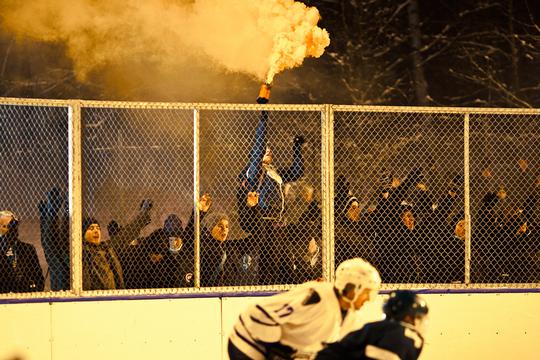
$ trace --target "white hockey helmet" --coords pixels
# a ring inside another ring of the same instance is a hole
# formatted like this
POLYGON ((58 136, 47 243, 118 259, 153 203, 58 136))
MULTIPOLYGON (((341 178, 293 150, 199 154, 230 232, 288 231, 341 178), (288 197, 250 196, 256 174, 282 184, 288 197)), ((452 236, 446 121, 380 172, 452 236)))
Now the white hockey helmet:
MULTIPOLYGON (((364 288, 371 290, 370 297, 371 301, 377 295, 381 285, 381 279, 378 270, 368 262, 360 258, 353 258, 344 261, 339 265, 335 273, 335 279, 334 286, 342 295, 348 284, 354 285, 355 293, 355 297, 349 302, 354 303, 364 288)), ((343 298, 347 301, 349 299, 343 298)))

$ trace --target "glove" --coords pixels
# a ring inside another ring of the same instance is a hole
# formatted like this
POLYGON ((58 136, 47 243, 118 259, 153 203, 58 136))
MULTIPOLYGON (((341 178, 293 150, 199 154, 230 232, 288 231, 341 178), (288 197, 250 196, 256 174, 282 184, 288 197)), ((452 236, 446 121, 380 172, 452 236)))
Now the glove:
POLYGON ((141 201, 140 206, 140 210, 145 212, 150 210, 152 208, 153 204, 151 199, 145 199, 141 201))
POLYGON ((298 135, 294 137, 293 144, 296 146, 301 146, 306 142, 304 136, 302 135, 298 135))

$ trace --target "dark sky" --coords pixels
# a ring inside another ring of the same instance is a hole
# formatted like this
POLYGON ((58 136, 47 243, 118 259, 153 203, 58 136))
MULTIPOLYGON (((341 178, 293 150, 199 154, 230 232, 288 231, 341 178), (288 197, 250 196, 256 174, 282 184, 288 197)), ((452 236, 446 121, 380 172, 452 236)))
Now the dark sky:
MULTIPOLYGON (((320 59, 307 59, 301 67, 278 74, 274 82, 272 101, 276 103, 317 103, 451 106, 539 107, 540 102, 540 75, 538 71, 540 52, 540 13, 532 0, 417 0, 413 1, 377 0, 323 0, 303 2, 309 6, 316 6, 322 17, 318 25, 328 30, 332 42, 320 59), (410 15, 414 5, 417 9, 415 17, 410 15)), ((78 79, 69 53, 69 44, 65 41, 41 42, 27 36, 17 37, 4 26, 0 35, 0 95, 11 97, 63 98, 193 102, 251 103, 256 96, 260 80, 239 72, 224 71, 222 67, 195 56, 191 57, 180 51, 174 56, 186 59, 183 63, 163 65, 160 56, 141 52, 92 68, 85 80, 78 79)), ((107 41, 123 41, 122 34, 106 33, 107 41)), ((143 25, 132 24, 133 35, 144 34, 143 25)), ((96 41, 95 50, 103 44, 96 41)), ((94 54, 90 45, 89 56, 94 54)))

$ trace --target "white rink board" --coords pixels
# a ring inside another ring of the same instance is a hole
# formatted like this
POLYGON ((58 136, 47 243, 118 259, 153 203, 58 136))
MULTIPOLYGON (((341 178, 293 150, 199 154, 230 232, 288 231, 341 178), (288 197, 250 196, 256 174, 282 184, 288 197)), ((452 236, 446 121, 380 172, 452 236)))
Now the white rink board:
MULTIPOLYGON (((16 355, 23 360, 113 360, 124 359, 137 360, 160 359, 228 359, 226 352, 227 337, 240 312, 247 304, 262 299, 258 297, 229 298, 213 298, 125 300, 14 304, 0 305, 0 360, 10 360, 16 355)), ((539 347, 537 343, 540 338, 540 293, 508 293, 500 294, 477 293, 473 294, 440 294, 424 295, 430 307, 430 323, 427 343, 421 360, 458 359, 537 359, 539 347)), ((359 313, 358 327, 364 322, 380 319, 383 296, 379 298, 359 313)))
POLYGON ((220 300, 216 298, 187 299, 94 301, 45 303, 38 304, 4 305, 0 306, 0 360, 11 360, 16 354, 23 360, 116 360, 127 359, 131 360, 168 359, 221 359, 221 339, 220 300), (16 328, 17 332, 10 336, 10 328, 16 328), (29 349, 20 352, 21 344, 29 349), (9 314, 7 327, 5 319, 9 314))
POLYGON ((51 344, 50 340, 51 328, 50 307, 49 303, 38 303, 36 304, 7 304, 0 305, 0 360, 11 360, 17 356, 23 360, 37 359, 42 360, 51 360, 51 344))

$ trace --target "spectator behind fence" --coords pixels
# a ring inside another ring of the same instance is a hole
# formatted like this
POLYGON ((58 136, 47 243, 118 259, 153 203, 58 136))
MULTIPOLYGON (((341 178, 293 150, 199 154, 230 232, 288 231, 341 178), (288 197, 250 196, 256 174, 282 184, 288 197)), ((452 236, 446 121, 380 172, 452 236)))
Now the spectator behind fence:
MULTIPOLYGON (((538 269, 538 262, 535 258, 535 253, 539 251, 538 229, 533 219, 533 211, 538 201, 538 195, 535 191, 527 197, 523 205, 516 208, 505 218, 500 217, 500 213, 495 210, 497 204, 501 199, 502 193, 498 192, 490 192, 484 196, 478 216, 479 228, 471 245, 473 253, 471 260, 473 278, 475 282, 520 283, 537 282, 539 278, 538 269)), ((504 194, 505 198, 509 194, 504 194)))
POLYGON ((458 197, 458 190, 453 186, 446 192, 437 204, 433 203, 427 187, 423 187, 419 192, 424 195, 419 196, 417 187, 414 198, 414 209, 419 208, 420 218, 416 226, 416 244, 415 254, 417 254, 420 268, 420 276, 415 280, 422 283, 437 283, 464 282, 464 213, 452 214, 452 210, 458 197))
POLYGON ((313 191, 310 191, 304 199, 309 204, 296 223, 287 225, 287 234, 290 241, 290 245, 288 251, 289 255, 289 259, 285 259, 287 262, 287 272, 286 283, 302 283, 311 280, 316 280, 322 278, 322 216, 320 207, 318 201, 313 198, 313 191))
POLYGON ((151 221, 151 211, 154 203, 149 199, 142 199, 139 205, 137 213, 131 221, 125 225, 120 225, 115 219, 111 220, 107 226, 109 237, 108 243, 114 250, 120 262, 123 273, 124 285, 128 288, 137 288, 136 284, 140 284, 139 279, 141 275, 141 269, 139 257, 139 251, 141 239, 141 232, 151 221))
POLYGON ((372 243, 370 237, 370 220, 368 214, 362 214, 362 210, 358 198, 353 196, 350 188, 350 184, 344 175, 337 176, 335 187, 334 209, 335 245, 335 263, 338 264, 349 258, 358 257, 371 261, 372 255, 372 243))
POLYGON ((203 220, 201 228, 201 286, 220 286, 243 285, 249 284, 254 285, 257 281, 257 272, 258 268, 257 255, 253 249, 257 249, 251 245, 252 241, 250 237, 240 240, 231 240, 228 238, 229 232, 229 216, 223 213, 216 212, 208 214, 203 220))
MULTIPOLYGON (((267 142, 268 111, 262 111, 255 135, 254 143, 249 155, 248 163, 239 175, 239 186, 237 190, 237 202, 240 225, 245 232, 252 235, 257 235, 261 252, 260 264, 261 268, 261 284, 282 283, 286 276, 286 270, 283 265, 287 260, 283 258, 289 244, 286 243, 284 214, 285 208, 284 184, 298 180, 304 174, 302 147, 305 142, 304 136, 296 136, 293 141, 292 155, 293 159, 290 167, 285 169, 276 169, 273 164, 273 153, 267 142)), ((268 99, 263 99, 262 103, 266 103, 268 99)))
POLYGON ((404 202, 410 189, 420 183, 423 177, 421 168, 414 168, 402 182, 393 177, 391 185, 383 184, 382 193, 378 200, 375 211, 370 215, 374 242, 373 247, 377 252, 374 260, 379 270, 384 283, 410 283, 414 281, 418 271, 419 266, 415 252, 416 246, 415 215, 412 205, 404 202))
POLYGON ((70 286, 70 257, 69 234, 69 206, 67 201, 67 197, 62 196, 61 192, 57 188, 53 188, 45 194, 45 201, 39 201, 38 208, 40 216, 41 244, 44 251, 46 261, 48 265, 48 272, 50 276, 51 291, 69 290, 70 286))
POLYGON ((10 211, 5 210, 0 212, 0 292, 4 293, 11 292, 34 292, 43 291, 44 287, 44 279, 35 248, 30 244, 22 242, 18 237, 18 231, 19 221, 15 215, 10 211))
MULTIPOLYGON (((131 288, 164 288, 193 286, 194 250, 194 210, 185 231, 181 219, 175 214, 169 214, 165 220, 162 228, 155 230, 147 237, 141 240, 140 244, 131 251, 130 271, 126 273, 126 287, 131 288)), ((201 222, 213 203, 210 194, 203 194, 199 200, 198 205, 201 222)))
POLYGON ((100 290, 123 289, 124 285, 123 273, 120 261, 113 247, 107 242, 102 242, 101 229, 97 220, 92 218, 85 218, 83 221, 82 231, 83 235, 83 290, 100 290))

